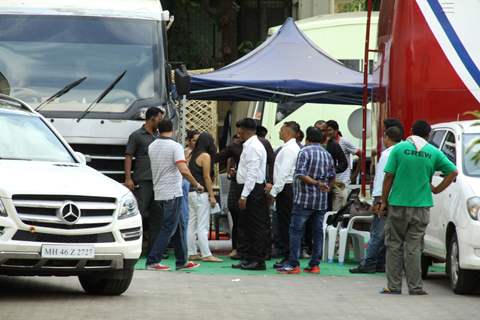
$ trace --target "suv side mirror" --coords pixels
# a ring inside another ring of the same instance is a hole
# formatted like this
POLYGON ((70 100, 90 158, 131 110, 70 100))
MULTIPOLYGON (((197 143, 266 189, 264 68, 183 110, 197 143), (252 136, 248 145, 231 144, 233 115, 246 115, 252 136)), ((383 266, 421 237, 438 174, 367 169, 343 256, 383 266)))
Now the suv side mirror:
POLYGON ((75 152, 75 155, 78 162, 79 160, 80 165, 85 166, 87 165, 87 158, 84 154, 79 152, 75 152))

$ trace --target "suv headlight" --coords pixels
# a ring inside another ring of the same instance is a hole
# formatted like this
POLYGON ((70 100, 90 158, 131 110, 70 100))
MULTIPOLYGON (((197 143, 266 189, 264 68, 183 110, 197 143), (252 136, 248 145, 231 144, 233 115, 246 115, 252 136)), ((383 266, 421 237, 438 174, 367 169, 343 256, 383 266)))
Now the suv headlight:
POLYGON ((1 199, 0 200, 0 216, 6 217, 7 216, 7 212, 5 207, 1 199))
POLYGON ((124 219, 129 218, 135 216, 140 213, 139 212, 137 202, 133 194, 129 193, 123 197, 120 204, 120 209, 118 217, 118 219, 124 219))
POLYGON ((467 209, 472 219, 477 220, 479 220, 480 210, 480 197, 472 197, 467 200, 467 209))

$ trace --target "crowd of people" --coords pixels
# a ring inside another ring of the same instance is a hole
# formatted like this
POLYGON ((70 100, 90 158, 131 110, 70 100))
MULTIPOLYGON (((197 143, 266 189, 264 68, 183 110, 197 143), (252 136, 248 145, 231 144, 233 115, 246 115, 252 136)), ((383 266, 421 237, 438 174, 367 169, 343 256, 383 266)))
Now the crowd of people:
MULTIPOLYGON (((218 153, 212 135, 207 132, 188 131, 185 148, 174 139, 173 122, 163 118, 164 114, 160 108, 151 108, 147 111, 145 124, 131 135, 127 146, 125 163, 126 177, 125 185, 135 193, 148 233, 147 259, 146 268, 152 270, 170 270, 169 266, 162 264, 169 244, 175 248, 176 269, 191 269, 199 267, 198 261, 215 263, 223 261, 210 252, 208 238, 210 211, 218 205, 214 190, 214 168, 217 161, 225 165, 230 185, 227 205, 233 221, 231 234, 232 246, 231 258, 239 261, 231 266, 243 270, 267 270, 266 261, 272 255, 272 240, 278 250, 277 254, 281 259, 272 265, 281 274, 297 274, 301 272, 300 260, 306 248, 310 260, 303 272, 319 274, 322 255, 324 214, 328 211, 338 211, 346 205, 350 190, 352 156, 364 156, 355 145, 342 136, 337 122, 319 120, 303 132, 299 124, 293 121, 285 122, 278 133, 284 145, 274 150, 266 137, 266 129, 258 126, 254 119, 246 118, 236 122, 236 134, 229 145, 218 153), (136 165, 132 169, 133 157, 136 165), (272 224, 272 211, 275 217, 272 224)), ((456 168, 443 153, 428 143, 431 127, 424 121, 416 121, 411 129, 411 135, 404 140, 404 127, 397 119, 385 119, 383 125, 383 148, 377 164, 371 192, 373 200, 370 211, 374 216, 370 231, 371 235, 366 256, 357 267, 350 269, 352 273, 387 272, 387 286, 380 292, 386 294, 401 294, 403 272, 406 276, 409 293, 413 295, 424 295, 420 263, 422 241, 428 222, 429 209, 432 205, 432 193, 440 193, 453 181, 457 173, 456 168), (437 186, 431 185, 431 178, 436 171, 442 171, 446 178, 437 186)))

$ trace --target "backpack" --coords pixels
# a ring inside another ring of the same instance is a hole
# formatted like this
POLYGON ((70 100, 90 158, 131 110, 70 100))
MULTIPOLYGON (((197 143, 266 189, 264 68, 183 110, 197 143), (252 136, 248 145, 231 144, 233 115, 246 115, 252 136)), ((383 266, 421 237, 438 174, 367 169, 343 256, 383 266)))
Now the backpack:
POLYGON ((349 215, 349 218, 356 216, 368 216, 372 215, 371 208, 370 204, 364 202, 359 199, 360 189, 353 189, 350 193, 347 199, 347 203, 341 208, 338 211, 335 215, 329 216, 326 224, 336 226, 341 222, 345 228, 348 223, 348 219, 344 215, 349 215))

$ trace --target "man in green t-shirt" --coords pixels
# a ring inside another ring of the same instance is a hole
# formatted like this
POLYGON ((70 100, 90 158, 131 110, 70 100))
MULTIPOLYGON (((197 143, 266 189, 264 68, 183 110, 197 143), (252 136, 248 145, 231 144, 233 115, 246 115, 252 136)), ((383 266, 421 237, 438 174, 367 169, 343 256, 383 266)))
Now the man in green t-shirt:
POLYGON ((391 152, 385 170, 385 175, 383 187, 381 213, 388 209, 385 230, 385 240, 387 248, 386 261, 386 271, 388 286, 380 293, 391 294, 400 294, 402 286, 402 271, 405 270, 410 295, 423 295, 427 294, 423 289, 423 283, 421 277, 421 253, 422 243, 426 228, 429 222, 429 211, 433 204, 432 193, 437 194, 441 192, 451 184, 457 175, 457 170, 454 164, 439 150, 427 142, 431 129, 430 125, 426 121, 418 120, 412 127, 412 135, 407 140, 396 145, 391 152), (446 176, 438 186, 431 185, 433 174, 439 170, 446 176))

